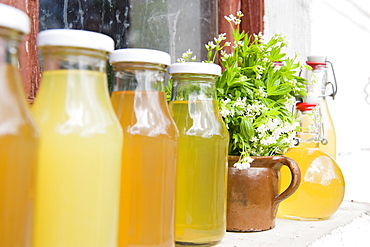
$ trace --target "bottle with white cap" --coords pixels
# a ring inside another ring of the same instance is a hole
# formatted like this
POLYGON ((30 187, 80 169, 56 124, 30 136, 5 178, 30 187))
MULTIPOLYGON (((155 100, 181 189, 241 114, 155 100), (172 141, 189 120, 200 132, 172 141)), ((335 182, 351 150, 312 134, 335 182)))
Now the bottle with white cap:
POLYGON ((331 97, 333 100, 337 91, 337 85, 335 79, 335 75, 332 66, 331 66, 334 78, 334 83, 328 82, 328 64, 332 64, 327 61, 325 56, 308 56, 307 65, 311 67, 311 71, 305 71, 304 77, 308 80, 307 91, 307 96, 303 98, 303 102, 312 103, 318 103, 318 107, 320 114, 321 118, 320 133, 320 139, 319 148, 324 151, 330 155, 335 159, 336 157, 336 135, 335 128, 330 112, 327 99, 331 97), (329 86, 331 86, 331 90, 327 90, 329 86))
POLYGON ((176 123, 180 133, 177 175, 176 196, 175 238, 178 245, 210 245, 221 241, 226 231, 226 203, 227 169, 229 134, 220 114, 216 94, 216 82, 221 73, 221 67, 215 64, 195 62, 173 63, 169 68, 169 73, 172 78, 172 97, 169 104, 171 113, 176 123))
POLYGON ((41 84, 35 101, 31 109, 41 130, 39 164, 37 175, 37 194, 33 244, 34 247, 66 246, 117 247, 118 208, 119 203, 120 168, 122 145, 122 130, 111 104, 108 91, 106 70, 108 55, 114 48, 114 41, 108 36, 99 33, 80 30, 53 29, 39 32, 37 42, 43 58, 43 70, 41 84))
POLYGON ((20 10, 5 4, 0 4, 0 246, 7 246, 18 247, 31 246, 31 230, 33 216, 35 181, 35 174, 37 162, 37 151, 39 136, 37 128, 28 107, 21 77, 18 67, 18 52, 20 43, 23 36, 29 32, 30 28, 30 23, 28 15, 20 10))
POLYGON ((118 246, 143 246, 174 247, 174 210, 176 170, 178 143, 178 130, 170 114, 164 90, 166 69, 170 62, 170 56, 167 52, 149 49, 129 48, 116 50, 110 54, 110 59, 115 75, 115 80, 111 97, 112 104, 123 128, 123 137, 124 143, 122 157, 121 193, 119 223, 119 241, 118 246))

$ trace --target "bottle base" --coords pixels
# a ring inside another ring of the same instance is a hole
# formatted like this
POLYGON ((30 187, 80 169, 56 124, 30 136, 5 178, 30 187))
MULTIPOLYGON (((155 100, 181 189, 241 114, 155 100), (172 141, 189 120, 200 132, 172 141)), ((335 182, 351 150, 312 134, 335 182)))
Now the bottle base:
POLYGON ((218 241, 213 241, 205 243, 201 243, 187 242, 183 242, 177 241, 175 242, 175 246, 180 247, 187 247, 185 246, 193 247, 205 247, 214 246, 222 241, 220 240, 216 240, 218 241))
POLYGON ((305 221, 319 221, 326 220, 329 218, 327 217, 321 217, 323 218, 317 217, 303 217, 287 215, 278 215, 279 218, 283 218, 292 220, 305 221))

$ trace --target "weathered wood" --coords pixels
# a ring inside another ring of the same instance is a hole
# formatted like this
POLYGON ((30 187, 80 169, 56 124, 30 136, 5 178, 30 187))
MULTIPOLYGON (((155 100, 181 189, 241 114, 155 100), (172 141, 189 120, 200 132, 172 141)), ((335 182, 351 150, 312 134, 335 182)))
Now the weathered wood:
MULTIPOLYGON (((1 3, 9 4, 26 12, 29 16, 31 20, 31 31, 29 35, 25 36, 24 42, 21 44, 20 51, 20 65, 26 93, 29 102, 32 103, 35 97, 40 81, 41 76, 40 73, 38 57, 38 52, 36 44, 36 38, 38 30, 39 0, 0 0, 1 3)), ((231 28, 228 22, 223 18, 233 13, 235 16, 236 11, 241 10, 245 15, 242 20, 242 29, 250 33, 258 33, 264 31, 264 24, 263 20, 264 14, 264 0, 219 0, 219 15, 218 13, 219 21, 219 33, 227 33, 227 40, 232 42, 231 33, 231 28)), ((231 46, 230 48, 229 52, 231 52, 231 46)))
POLYGON ((27 13, 30 19, 31 23, 31 29, 29 34, 24 37, 24 39, 20 45, 19 54, 20 52, 20 68, 27 98, 30 104, 32 103, 35 97, 40 80, 40 73, 38 57, 38 50, 36 44, 36 39, 38 31, 38 24, 39 4, 39 0, 0 0, 1 3, 7 4, 15 7, 27 13))
MULTIPOLYGON (((219 14, 218 12, 219 20, 219 33, 227 33, 226 37, 227 37, 226 41, 229 42, 233 42, 232 35, 232 29, 230 25, 224 17, 229 15, 231 14, 235 15, 237 11, 241 10, 241 0, 219 0, 219 10, 218 8, 219 14)), ((225 49, 223 49, 229 53, 232 52, 232 47, 225 47, 225 49)))
MULTIPOLYGON (((264 17, 265 11, 264 0, 219 0, 219 33, 227 33, 227 40, 225 41, 234 42, 231 36, 232 30, 230 24, 225 20, 224 16, 228 16, 231 14, 235 15, 237 11, 241 10, 245 16, 242 18, 241 29, 248 33, 253 34, 257 34, 260 32, 264 33, 264 17)), ((232 47, 227 47, 224 49, 228 52, 232 52, 232 47)))
POLYGON ((257 34, 264 31, 264 19, 265 9, 264 0, 241 0, 241 9, 244 15, 241 25, 242 29, 246 31, 247 33, 252 34, 257 34))

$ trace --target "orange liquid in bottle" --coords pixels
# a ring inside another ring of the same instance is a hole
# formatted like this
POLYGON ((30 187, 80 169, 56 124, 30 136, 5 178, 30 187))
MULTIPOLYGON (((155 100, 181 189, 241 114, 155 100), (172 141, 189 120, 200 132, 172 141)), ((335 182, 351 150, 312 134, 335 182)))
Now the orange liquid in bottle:
MULTIPOLYGON (((343 199, 345 187, 343 175, 340 169, 331 157, 317 148, 312 146, 312 143, 300 143, 299 146, 292 148, 283 155, 294 159, 300 167, 302 179, 298 190, 291 196, 280 203, 278 210, 277 216, 294 219, 309 220, 316 220, 327 219, 337 211, 343 199)), ((290 176, 287 168, 282 167, 281 172, 281 191, 285 189, 290 181, 290 176)))
POLYGON ((38 136, 34 125, 30 118, 30 114, 26 111, 28 107, 25 101, 24 94, 18 94, 23 88, 15 89, 22 85, 16 85, 15 80, 21 80, 14 77, 19 73, 17 69, 11 66, 0 64, 0 246, 9 247, 21 247, 30 246, 31 238, 31 228, 33 216, 34 190, 35 171, 37 158, 38 136))
POLYGON ((112 93, 111 100, 124 132, 124 143, 122 161, 121 191, 119 225, 119 247, 127 246, 166 247, 174 246, 174 205, 175 179, 177 152, 177 129, 168 110, 164 92, 152 91, 118 91, 112 93))

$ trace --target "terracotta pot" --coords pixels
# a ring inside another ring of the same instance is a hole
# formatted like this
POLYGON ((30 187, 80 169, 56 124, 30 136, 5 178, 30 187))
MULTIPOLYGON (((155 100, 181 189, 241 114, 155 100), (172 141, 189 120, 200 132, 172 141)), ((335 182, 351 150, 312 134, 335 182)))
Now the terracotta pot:
POLYGON ((284 156, 252 157, 254 160, 249 168, 244 170, 240 170, 232 166, 239 160, 239 156, 229 156, 228 179, 227 208, 227 231, 242 232, 247 232, 262 231, 274 228, 277 209, 280 202, 294 193, 299 186, 301 177, 300 170, 296 162, 292 159, 284 156), (292 179, 290 184, 286 190, 279 194, 278 191, 278 183, 280 175, 280 168, 284 165, 290 169, 292 175, 292 179))

